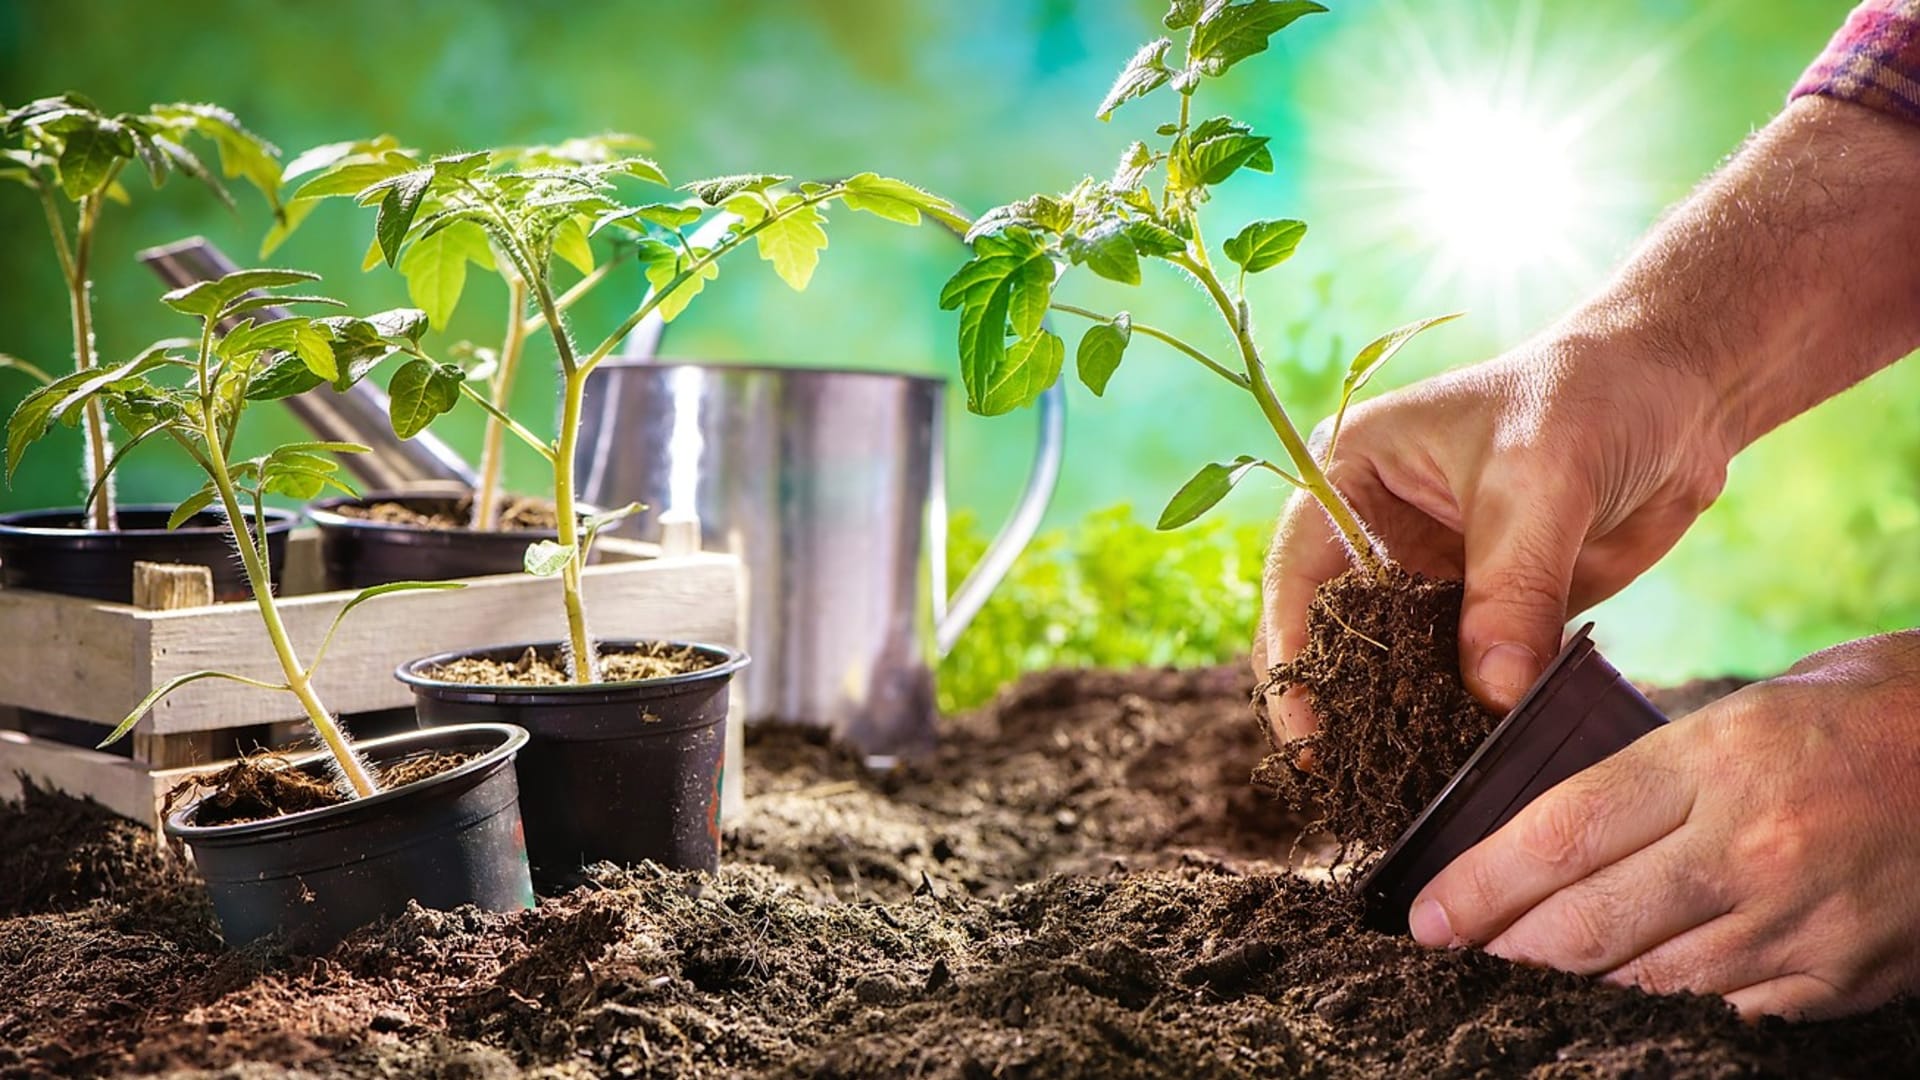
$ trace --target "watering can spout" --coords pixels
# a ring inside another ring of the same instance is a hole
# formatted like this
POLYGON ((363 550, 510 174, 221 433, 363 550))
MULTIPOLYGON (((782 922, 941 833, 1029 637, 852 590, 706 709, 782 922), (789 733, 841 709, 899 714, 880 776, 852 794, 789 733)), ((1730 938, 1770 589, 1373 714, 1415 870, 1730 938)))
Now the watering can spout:
MULTIPOLYGON (((367 487, 378 490, 402 490, 436 484, 454 484, 470 489, 476 482, 476 472, 461 456, 428 431, 405 440, 395 435, 388 417, 388 397, 370 382, 362 381, 344 393, 317 390, 284 399, 287 406, 306 427, 323 440, 360 443, 370 448, 370 453, 342 455, 343 464, 367 487)), ((219 278, 240 269, 219 249, 203 237, 190 238, 140 252, 137 257, 167 284, 176 288, 219 278)), ((292 313, 283 307, 260 308, 258 315, 264 322, 287 317, 292 313)))

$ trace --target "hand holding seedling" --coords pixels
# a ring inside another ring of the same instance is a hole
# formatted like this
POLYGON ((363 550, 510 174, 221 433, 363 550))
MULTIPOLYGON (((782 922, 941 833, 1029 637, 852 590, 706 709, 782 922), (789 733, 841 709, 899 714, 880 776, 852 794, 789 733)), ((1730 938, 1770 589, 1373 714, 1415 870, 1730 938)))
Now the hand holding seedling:
MULTIPOLYGON (((1329 470, 1399 558, 1467 578, 1460 637, 1464 671, 1485 700, 1508 705, 1556 651, 1566 615, 1620 590, 1666 552, 1719 490, 1729 458, 1763 433, 1920 346, 1920 128, 1849 104, 1811 98, 1797 101, 1709 184, 1659 227, 1604 292, 1540 338, 1503 358, 1413 387, 1356 410, 1329 470)), ((1549 792, 1431 882, 1408 916, 1422 943, 1485 945, 1506 956, 1650 987, 1723 994, 1744 1011, 1823 1014, 1863 1007, 1920 987, 1920 911, 1909 886, 1920 865, 1911 822, 1920 817, 1920 642, 1900 634, 1814 656, 1794 672, 1674 724, 1549 792)), ((1312 587, 1340 569, 1337 541, 1311 508, 1294 504, 1276 538, 1256 668, 1295 649, 1312 587)), ((1289 735, 1312 729, 1314 718, 1291 704, 1279 713, 1289 735)))

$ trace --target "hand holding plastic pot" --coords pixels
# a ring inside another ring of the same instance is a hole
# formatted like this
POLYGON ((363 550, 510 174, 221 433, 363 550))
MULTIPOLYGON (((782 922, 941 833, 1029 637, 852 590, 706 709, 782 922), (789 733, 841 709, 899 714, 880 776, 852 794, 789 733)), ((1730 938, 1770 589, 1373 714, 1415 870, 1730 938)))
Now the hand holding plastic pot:
POLYGON ((1356 884, 1371 924, 1386 932, 1404 932, 1413 898, 1447 865, 1500 828, 1545 791, 1666 723, 1666 718, 1598 653, 1588 636, 1593 624, 1586 624, 1572 638, 1529 691, 1398 840, 1356 884))

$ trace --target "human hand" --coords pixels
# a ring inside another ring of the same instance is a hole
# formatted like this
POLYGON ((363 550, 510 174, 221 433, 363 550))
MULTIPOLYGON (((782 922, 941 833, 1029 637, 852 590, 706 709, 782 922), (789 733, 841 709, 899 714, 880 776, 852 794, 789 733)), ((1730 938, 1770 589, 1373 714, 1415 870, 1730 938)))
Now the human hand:
MULTIPOLYGON (((1559 648, 1567 614, 1613 595, 1663 555, 1721 490, 1727 462, 1740 444, 1723 429, 1709 381, 1661 361, 1658 351, 1614 337, 1567 332, 1494 359, 1407 388, 1352 409, 1327 472, 1395 560, 1426 574, 1466 579, 1460 634, 1461 668, 1468 689, 1492 709, 1509 710, 1559 648)), ((1349 568, 1349 555, 1326 516, 1309 498, 1295 497, 1282 517, 1268 562, 1262 622, 1252 649, 1256 678, 1264 682, 1271 664, 1292 658, 1304 642, 1307 608, 1317 586, 1349 568)), ((1310 734, 1317 722, 1296 690, 1267 702, 1277 737, 1286 740, 1310 734)))
POLYGON ((1780 678, 1754 685, 1652 734, 1543 794, 1500 830, 1450 864, 1417 898, 1408 917, 1415 938, 1426 945, 1474 945, 1517 962, 1549 966, 1663 993, 1684 990, 1722 995, 1745 1015, 1769 1013, 1814 1017, 1864 1010, 1920 986, 1920 842, 1920 631, 1859 640, 1809 657, 1780 678))

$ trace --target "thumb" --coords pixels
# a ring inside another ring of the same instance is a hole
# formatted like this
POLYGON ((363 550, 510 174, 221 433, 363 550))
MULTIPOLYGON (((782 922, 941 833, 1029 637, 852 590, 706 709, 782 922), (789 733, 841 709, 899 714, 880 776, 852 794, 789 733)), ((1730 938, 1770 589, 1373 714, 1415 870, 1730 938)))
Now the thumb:
POLYGON ((1467 689, 1487 706, 1503 712, 1512 709, 1559 650, 1567 612, 1571 578, 1591 517, 1591 505, 1563 480, 1515 476, 1508 470, 1504 477, 1489 474, 1465 519, 1465 591, 1460 629, 1461 669, 1467 689))

